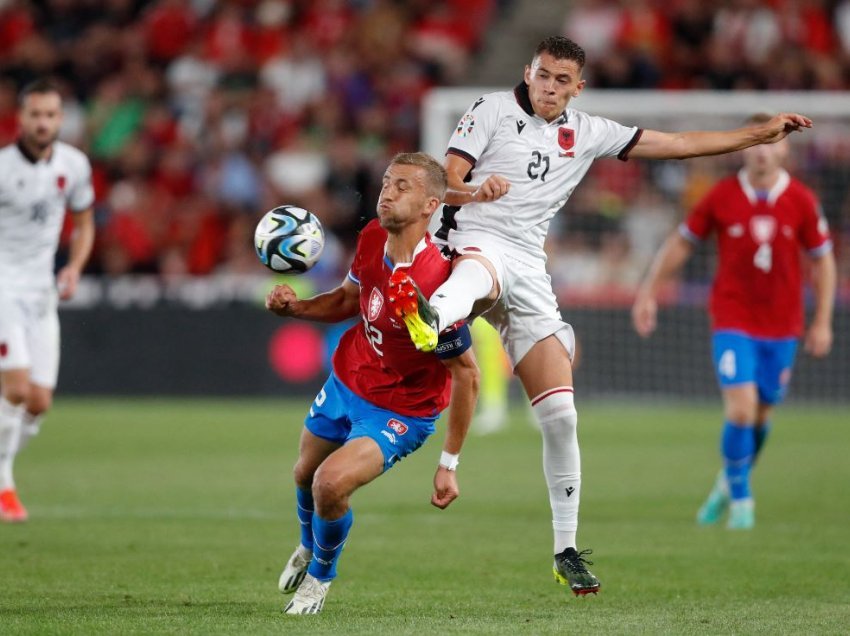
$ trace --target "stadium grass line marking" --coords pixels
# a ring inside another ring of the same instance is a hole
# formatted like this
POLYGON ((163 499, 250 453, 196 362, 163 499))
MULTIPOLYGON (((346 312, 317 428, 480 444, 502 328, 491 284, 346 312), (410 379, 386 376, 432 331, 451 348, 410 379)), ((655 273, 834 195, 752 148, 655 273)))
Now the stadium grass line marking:
POLYGON ((267 510, 251 509, 236 509, 194 510, 190 511, 164 508, 139 508, 129 509, 64 506, 29 506, 33 522, 39 519, 51 520, 58 519, 168 519, 186 519, 243 520, 247 519, 262 520, 278 520, 283 519, 281 513, 267 510))

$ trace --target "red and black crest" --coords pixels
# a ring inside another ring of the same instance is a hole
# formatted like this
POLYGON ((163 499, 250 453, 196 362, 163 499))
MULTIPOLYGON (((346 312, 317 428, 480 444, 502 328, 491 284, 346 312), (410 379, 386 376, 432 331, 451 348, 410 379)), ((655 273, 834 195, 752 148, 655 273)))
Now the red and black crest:
POLYGON ((575 133, 573 129, 569 128, 561 127, 558 134, 558 142, 562 152, 558 154, 562 157, 574 157, 572 150, 575 144, 575 133))
POLYGON ((59 175, 58 174, 56 184, 57 182, 57 186, 60 191, 64 191, 66 183, 66 179, 65 175, 59 175))
POLYGON ((8 353, 8 346, 6 342, 0 342, 0 357, 6 357, 8 353))

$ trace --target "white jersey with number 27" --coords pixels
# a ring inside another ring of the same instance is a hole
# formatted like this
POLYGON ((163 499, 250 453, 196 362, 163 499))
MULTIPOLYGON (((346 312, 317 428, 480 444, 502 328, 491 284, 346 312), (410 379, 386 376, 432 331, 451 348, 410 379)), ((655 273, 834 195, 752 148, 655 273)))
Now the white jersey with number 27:
POLYGON ((513 90, 486 94, 473 103, 463 116, 451 137, 447 153, 463 157, 473 165, 470 182, 478 185, 491 175, 504 176, 511 184, 508 194, 494 202, 466 204, 458 210, 444 209, 442 228, 436 237, 445 239, 449 230, 456 230, 466 236, 483 235, 509 245, 524 256, 545 260, 543 246, 551 219, 564 205, 595 159, 616 156, 624 161, 643 130, 572 109, 567 110, 551 123, 534 114, 529 100, 527 86, 523 83, 513 90))
POLYGON ((49 158, 35 162, 17 143, 0 148, 0 290, 37 291, 51 288, 54 284, 53 264, 66 209, 78 212, 86 210, 93 204, 94 196, 91 181, 91 166, 86 156, 79 150, 67 144, 56 141, 49 158))

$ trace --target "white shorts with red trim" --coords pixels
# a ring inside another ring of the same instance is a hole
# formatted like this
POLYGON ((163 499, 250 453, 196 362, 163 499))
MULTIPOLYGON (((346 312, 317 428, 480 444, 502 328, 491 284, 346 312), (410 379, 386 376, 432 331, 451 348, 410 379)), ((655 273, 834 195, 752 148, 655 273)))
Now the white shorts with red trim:
POLYGON ((575 349, 575 337, 572 327, 562 319, 550 278, 545 268, 545 255, 529 254, 517 254, 505 243, 476 233, 451 231, 449 235, 448 247, 458 254, 476 254, 488 260, 495 268, 501 296, 492 307, 481 316, 498 330, 511 363, 515 367, 536 343, 552 335, 558 338, 572 360, 575 349))

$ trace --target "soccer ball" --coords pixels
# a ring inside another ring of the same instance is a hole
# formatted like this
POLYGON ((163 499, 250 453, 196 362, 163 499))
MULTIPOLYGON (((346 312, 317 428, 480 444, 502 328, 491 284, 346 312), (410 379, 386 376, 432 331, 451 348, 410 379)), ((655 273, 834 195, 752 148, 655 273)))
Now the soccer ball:
POLYGON ((283 205, 268 211, 259 222, 255 231, 255 250, 261 262, 272 270, 279 273, 298 274, 305 272, 315 265, 322 253, 325 239, 323 229, 319 220, 315 215, 304 209, 289 205, 283 205))

